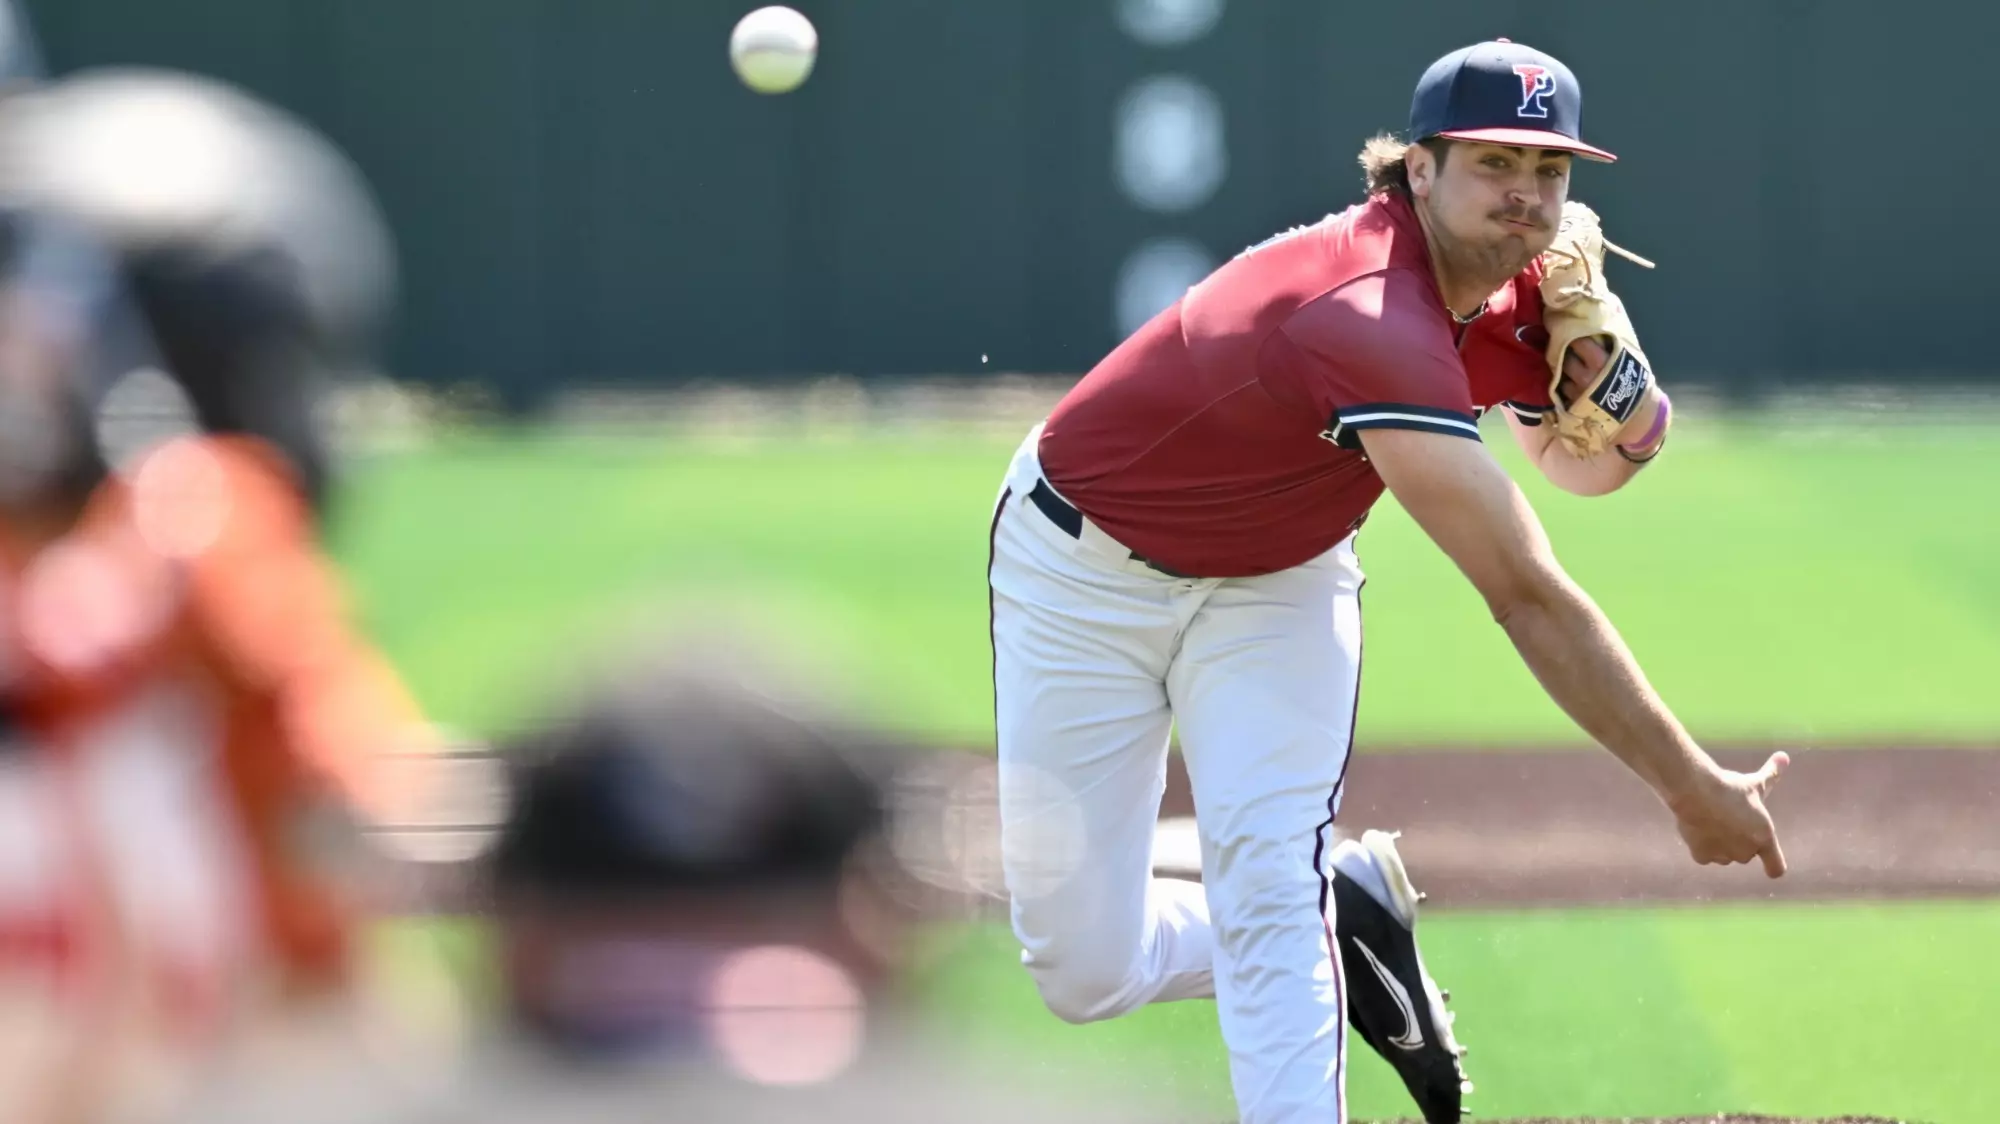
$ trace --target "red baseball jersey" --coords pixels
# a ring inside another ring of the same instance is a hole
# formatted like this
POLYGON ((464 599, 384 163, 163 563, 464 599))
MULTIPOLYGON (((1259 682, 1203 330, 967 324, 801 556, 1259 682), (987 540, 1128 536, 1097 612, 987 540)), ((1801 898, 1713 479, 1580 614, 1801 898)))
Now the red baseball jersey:
POLYGON ((1383 195, 1255 246, 1224 265, 1112 351, 1054 408, 1039 442, 1039 455, 1048 483, 1112 537, 1147 559, 1179 572, 1209 577, 1251 576, 1297 566, 1333 547, 1360 524, 1385 487, 1360 449, 1359 430, 1404 427, 1478 440, 1483 411, 1504 403, 1525 420, 1537 421, 1550 405, 1537 264, 1494 293, 1480 316, 1461 326, 1442 302, 1417 214, 1402 196, 1383 195))

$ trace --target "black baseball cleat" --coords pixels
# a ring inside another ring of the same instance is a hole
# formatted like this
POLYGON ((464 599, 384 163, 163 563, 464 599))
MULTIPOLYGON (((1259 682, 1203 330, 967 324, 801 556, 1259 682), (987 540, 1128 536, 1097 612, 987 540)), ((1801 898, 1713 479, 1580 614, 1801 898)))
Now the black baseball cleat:
POLYGON ((1398 1072, 1428 1124, 1458 1124, 1464 1117, 1463 1098, 1473 1090, 1460 1061, 1466 1052, 1454 1039, 1446 998, 1425 969, 1414 934, 1420 895, 1411 883, 1391 833, 1369 830, 1358 840, 1342 840, 1332 856, 1336 938, 1344 971, 1348 1020, 1356 1032, 1398 1072))

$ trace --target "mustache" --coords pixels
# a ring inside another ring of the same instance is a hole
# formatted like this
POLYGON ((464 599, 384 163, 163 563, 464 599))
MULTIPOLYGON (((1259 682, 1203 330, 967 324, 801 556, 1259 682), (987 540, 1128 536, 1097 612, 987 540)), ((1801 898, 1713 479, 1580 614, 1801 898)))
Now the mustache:
POLYGON ((1496 220, 1521 222, 1529 224, 1539 230, 1548 229, 1550 225, 1542 207, 1522 207, 1493 212, 1490 217, 1496 220))

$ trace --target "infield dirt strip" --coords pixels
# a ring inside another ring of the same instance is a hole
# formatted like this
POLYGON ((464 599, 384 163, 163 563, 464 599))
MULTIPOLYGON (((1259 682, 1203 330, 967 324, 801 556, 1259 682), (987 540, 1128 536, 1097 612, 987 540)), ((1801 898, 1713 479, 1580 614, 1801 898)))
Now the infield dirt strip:
MULTIPOLYGON (((1357 754, 1350 766, 1337 825, 1346 834, 1377 828, 1404 832, 1399 847, 1433 908, 1551 906, 1633 902, 1958 897, 2000 895, 2000 751, 1956 748, 1792 750, 1792 762, 1770 800, 1791 872, 1773 882, 1760 869, 1699 867, 1688 861, 1668 812, 1624 766, 1602 751, 1410 751, 1357 754)), ((1186 779, 1177 757, 1171 763, 1162 819, 1174 820, 1194 814, 1186 779)), ((1768 750, 1723 750, 1713 752, 1728 767, 1749 770, 1761 766, 1768 750)))
MULTIPOLYGON (((1742 900, 1892 899, 2000 896, 2000 752, 1981 748, 1799 749, 1770 799, 1791 873, 1775 882, 1753 867, 1700 867, 1688 861, 1669 813, 1625 767, 1603 751, 1423 750, 1357 754, 1348 771, 1337 829, 1352 836, 1370 827, 1403 832, 1400 848, 1432 910, 1742 900)), ((997 786, 991 753, 925 753, 910 791, 920 813, 898 830, 899 854, 937 888, 976 911, 1001 912, 997 786)), ((394 908, 419 912, 464 910, 468 873, 461 862, 491 836, 498 809, 492 756, 473 752, 443 759, 437 799, 417 821, 386 830, 402 856, 432 855, 429 861, 402 863, 391 887, 394 908)), ((1177 756, 1170 758, 1155 863, 1163 873, 1191 876, 1198 856, 1187 776, 1177 756)), ((1767 751, 1722 749, 1715 755, 1732 768, 1760 767, 1767 751)))

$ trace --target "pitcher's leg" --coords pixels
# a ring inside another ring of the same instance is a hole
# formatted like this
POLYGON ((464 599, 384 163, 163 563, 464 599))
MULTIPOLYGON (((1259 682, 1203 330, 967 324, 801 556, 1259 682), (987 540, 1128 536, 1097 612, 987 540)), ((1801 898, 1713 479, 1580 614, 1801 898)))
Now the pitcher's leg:
POLYGON ((1332 901, 1328 879, 1331 831, 1351 742, 1360 669, 1359 574, 1345 550, 1293 571, 1220 584, 1191 622, 1169 683, 1196 806, 1207 892, 1214 924, 1218 1010, 1242 1121, 1246 1124, 1323 1124, 1345 1120, 1345 992, 1339 958, 1331 953, 1332 901))
POLYGON ((996 520, 991 585, 1003 868, 1023 960, 1051 1011, 1072 1023, 1114 1017, 1149 1002, 1212 995, 1212 949, 1205 900, 1199 884, 1151 878, 1152 845, 1164 783, 1170 717, 1163 680, 1176 627, 1164 582, 1113 571, 1067 553, 1032 521, 1043 517, 1015 495, 1006 501, 996 520))

